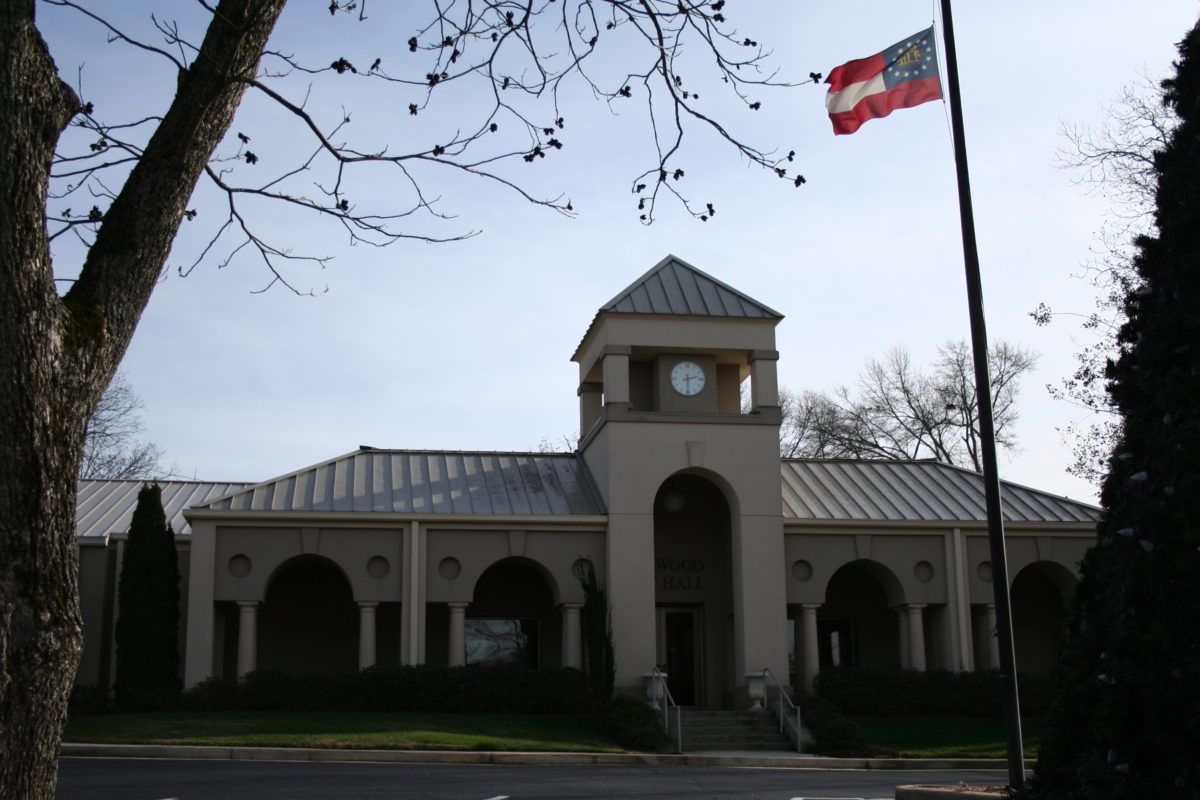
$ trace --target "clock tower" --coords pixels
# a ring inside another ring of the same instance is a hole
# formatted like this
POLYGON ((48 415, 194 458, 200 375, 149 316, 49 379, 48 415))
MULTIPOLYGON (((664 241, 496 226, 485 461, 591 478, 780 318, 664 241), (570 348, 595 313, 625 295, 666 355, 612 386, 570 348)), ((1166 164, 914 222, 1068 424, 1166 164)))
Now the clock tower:
POLYGON ((735 708, 748 706, 746 674, 769 668, 778 680, 787 683, 785 578, 778 439, 780 419, 774 330, 782 315, 677 258, 669 256, 599 309, 572 358, 580 367, 580 451, 606 504, 608 517, 606 575, 611 608, 619 690, 640 691, 644 673, 665 666, 673 695, 680 704, 704 708, 735 708))

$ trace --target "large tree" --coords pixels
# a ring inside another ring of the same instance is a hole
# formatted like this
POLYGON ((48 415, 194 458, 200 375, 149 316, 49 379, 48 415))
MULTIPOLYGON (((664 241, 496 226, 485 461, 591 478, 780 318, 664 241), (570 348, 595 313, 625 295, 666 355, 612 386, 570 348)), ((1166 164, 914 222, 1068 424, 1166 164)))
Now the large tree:
POLYGON ((1122 422, 1101 494, 1102 513, 1096 544, 1085 556, 1074 608, 1057 670, 1055 703, 1030 794, 1036 798, 1105 800, 1109 798, 1191 799, 1200 796, 1200 762, 1195 751, 1200 738, 1200 597, 1195 586, 1200 569, 1200 423, 1195 400, 1200 393, 1200 171, 1200 23, 1181 42, 1175 76, 1164 82, 1164 98, 1180 121, 1154 160, 1157 234, 1137 238, 1132 281, 1123 303, 1126 319, 1116 340, 1120 356, 1108 368, 1109 390, 1122 422))
MULTIPOLYGON (((124 120, 110 120, 62 79, 35 19, 35 0, 0 0, 0 342, 0 648, 0 796, 34 800, 53 797, 58 743, 81 643, 73 534, 75 489, 87 421, 120 363, 182 223, 198 216, 190 198, 202 177, 222 201, 221 221, 197 256, 219 260, 251 254, 269 270, 266 282, 288 282, 288 268, 298 257, 320 262, 324 254, 300 254, 256 228, 255 215, 302 211, 334 225, 353 240, 379 245, 405 239, 440 240, 461 235, 411 227, 421 218, 436 226, 445 216, 434 200, 446 175, 493 182, 523 199, 569 215, 570 201, 525 191, 514 170, 551 161, 568 137, 556 98, 570 86, 616 105, 636 101, 648 116, 646 170, 630 182, 642 220, 649 222, 660 199, 677 197, 691 215, 707 220, 714 207, 683 196, 684 170, 678 163, 685 131, 702 127, 746 159, 799 186, 803 179, 788 174, 790 153, 777 159, 739 140, 711 108, 758 108, 757 94, 772 78, 758 69, 764 51, 725 20, 723 0, 565 0, 371 4, 372 25, 391 24, 401 53, 348 54, 318 66, 268 44, 286 0, 200 0, 186 10, 204 17, 196 31, 155 16, 159 37, 152 41, 131 34, 92 8, 118 12, 123 6, 70 0, 42 0, 42 9, 75 13, 104 28, 114 46, 156 61, 175 78, 169 101, 124 120), (450 115, 438 140, 348 143, 350 110, 311 108, 307 100, 310 81, 367 81, 394 94, 377 101, 408 116, 450 115), (292 132, 272 131, 278 142, 309 141, 309 155, 266 176, 257 175, 261 138, 230 127, 248 91, 294 123, 292 132), (384 169, 394 209, 364 208, 348 189, 362 167, 384 169), (75 239, 82 245, 78 264, 53 264, 51 244, 75 239), (444 93, 473 81, 479 87, 471 102, 453 92, 439 105, 444 93), (732 106, 709 103, 711 92, 731 91, 732 106)), ((296 14, 325 14, 326 24, 351 24, 366 17, 367 2, 332 2, 327 6, 297 5, 296 14)))
MULTIPOLYGON (((906 350, 894 347, 883 360, 869 359, 854 388, 842 387, 833 393, 781 391, 782 421, 780 447, 782 457, 839 458, 930 458, 981 472, 978 406, 970 348, 963 340, 943 343, 931 368, 916 366, 906 350)), ((1013 426, 1018 416, 1016 404, 1021 378, 1037 363, 1034 353, 1007 342, 997 342, 988 353, 996 444, 1011 449, 1017 444, 1013 426)))

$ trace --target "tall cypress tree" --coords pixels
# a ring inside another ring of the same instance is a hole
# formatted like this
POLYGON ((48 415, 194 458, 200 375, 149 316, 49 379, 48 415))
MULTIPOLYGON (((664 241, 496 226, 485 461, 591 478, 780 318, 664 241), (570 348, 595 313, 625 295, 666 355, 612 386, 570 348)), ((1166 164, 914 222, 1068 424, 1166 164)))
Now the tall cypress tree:
POLYGON ((1108 370, 1110 394, 1123 419, 1123 429, 1103 485, 1097 543, 1085 557, 1073 615, 1058 667, 1055 706, 1029 795, 1049 799, 1153 798, 1163 800, 1200 797, 1200 22, 1180 44, 1175 76, 1163 83, 1165 101, 1177 112, 1181 123, 1163 150, 1155 154, 1157 235, 1139 238, 1134 263, 1139 281, 1124 300, 1129 319, 1119 332, 1120 357, 1108 370))
POLYGON ((118 591, 119 611, 115 632, 117 652, 115 690, 117 704, 120 709, 130 711, 170 708, 176 703, 180 687, 178 676, 179 660, 178 643, 179 589, 180 578, 173 531, 167 523, 161 501, 161 488, 156 484, 144 486, 140 491, 125 545, 118 591))

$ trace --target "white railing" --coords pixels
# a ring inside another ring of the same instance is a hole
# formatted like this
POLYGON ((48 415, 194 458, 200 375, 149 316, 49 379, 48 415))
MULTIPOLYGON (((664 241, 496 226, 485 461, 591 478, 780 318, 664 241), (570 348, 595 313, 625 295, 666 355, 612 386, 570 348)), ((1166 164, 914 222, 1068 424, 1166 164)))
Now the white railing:
POLYGON ((764 677, 769 677, 771 682, 777 691, 779 698, 776 706, 781 733, 788 734, 787 723, 794 720, 794 740, 797 752, 803 753, 803 730, 801 726, 801 712, 799 707, 791 698, 769 668, 764 667, 762 671, 764 677))
POLYGON ((682 753, 682 725, 680 708, 671 694, 667 682, 667 673, 660 671, 657 667, 651 672, 646 674, 651 686, 651 702, 657 708, 660 702, 663 714, 663 726, 670 733, 670 711, 674 708, 675 716, 676 751, 682 753))

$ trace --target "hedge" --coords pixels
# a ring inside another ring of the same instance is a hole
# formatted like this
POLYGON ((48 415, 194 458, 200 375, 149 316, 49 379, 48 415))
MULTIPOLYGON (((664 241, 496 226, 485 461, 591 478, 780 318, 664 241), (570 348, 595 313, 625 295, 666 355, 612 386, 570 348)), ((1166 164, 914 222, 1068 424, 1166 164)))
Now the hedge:
POLYGON ((252 671, 240 682, 212 678, 183 692, 182 707, 189 710, 288 710, 299 711, 336 710, 349 711, 521 713, 579 713, 595 710, 587 677, 576 669, 535 670, 512 666, 437 667, 424 665, 373 667, 356 674, 336 676, 295 676, 281 670, 252 671))
MULTIPOLYGON (((994 670, 954 672, 940 670, 922 671, 906 670, 868 670, 841 667, 823 669, 817 679, 816 693, 851 716, 892 717, 934 715, 996 717, 1002 714, 1002 692, 999 672, 994 670)), ((1034 675, 1018 675, 1022 714, 1038 716, 1048 712, 1050 694, 1048 677, 1034 675)))

